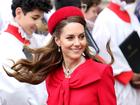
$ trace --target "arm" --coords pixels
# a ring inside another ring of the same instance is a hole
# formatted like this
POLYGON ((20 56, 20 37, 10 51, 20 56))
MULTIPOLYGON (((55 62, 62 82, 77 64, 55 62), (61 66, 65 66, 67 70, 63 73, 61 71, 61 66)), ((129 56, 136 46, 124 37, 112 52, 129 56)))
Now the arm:
POLYGON ((132 86, 133 87, 139 89, 140 89, 140 74, 138 73, 133 73, 133 76, 130 82, 130 83, 132 86))
POLYGON ((114 87, 114 80, 112 70, 112 68, 108 66, 104 71, 102 75, 102 77, 101 81, 99 85, 98 93, 100 105, 117 105, 116 101, 116 97, 114 87))

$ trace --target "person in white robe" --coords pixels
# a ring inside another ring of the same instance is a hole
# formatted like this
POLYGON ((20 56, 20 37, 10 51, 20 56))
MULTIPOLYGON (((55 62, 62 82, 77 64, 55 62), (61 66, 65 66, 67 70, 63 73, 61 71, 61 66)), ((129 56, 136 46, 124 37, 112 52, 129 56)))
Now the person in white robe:
POLYGON ((137 83, 137 88, 132 86, 130 83, 131 80, 131 82, 138 81, 139 83, 140 74, 137 74, 132 71, 132 69, 125 58, 119 47, 119 46, 134 30, 138 32, 138 33, 140 37, 140 25, 138 21, 138 20, 134 14, 134 4, 135 0, 112 0, 106 8, 100 13, 96 19, 92 33, 93 37, 95 40, 100 50, 99 54, 107 63, 110 62, 111 59, 109 55, 106 50, 106 45, 109 40, 110 40, 110 47, 114 57, 114 63, 112 64, 115 81, 115 89, 117 97, 117 105, 140 105, 140 88, 138 88, 140 85, 138 84, 137 83), (128 2, 134 2, 129 4, 128 2))

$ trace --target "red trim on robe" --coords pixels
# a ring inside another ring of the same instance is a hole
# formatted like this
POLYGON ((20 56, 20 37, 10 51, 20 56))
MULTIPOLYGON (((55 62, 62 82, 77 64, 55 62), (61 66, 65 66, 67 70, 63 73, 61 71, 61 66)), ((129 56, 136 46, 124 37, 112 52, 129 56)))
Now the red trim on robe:
POLYGON ((21 42, 26 45, 29 45, 30 43, 30 41, 24 38, 23 39, 20 32, 19 34, 18 27, 14 26, 10 24, 9 24, 6 30, 4 31, 7 32, 14 36, 21 42))
POLYGON ((132 77, 134 73, 131 71, 126 71, 128 72, 123 72, 120 74, 115 76, 115 80, 116 79, 120 82, 125 85, 129 83, 132 78, 132 77))
MULTIPOLYGON (((131 79, 133 75, 133 72, 131 71, 126 71, 128 72, 123 72, 120 74, 116 76, 115 75, 115 79, 116 79, 120 82, 125 85, 128 84, 131 79)), ((97 55, 95 56, 100 60, 101 60, 102 63, 107 63, 105 61, 101 56, 97 55)))
POLYGON ((125 10, 121 10, 121 7, 117 4, 110 2, 108 6, 108 8, 114 12, 115 14, 116 12, 116 15, 124 21, 128 23, 131 23, 131 20, 129 15, 127 11, 125 10))

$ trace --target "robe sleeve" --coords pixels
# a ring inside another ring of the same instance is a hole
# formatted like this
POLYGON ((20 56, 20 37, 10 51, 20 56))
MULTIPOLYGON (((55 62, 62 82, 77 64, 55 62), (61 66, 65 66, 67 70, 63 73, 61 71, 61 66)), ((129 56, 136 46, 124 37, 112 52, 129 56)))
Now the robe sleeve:
POLYGON ((0 52, 0 68, 2 72, 3 70, 2 65, 5 64, 11 66, 13 65, 13 62, 10 61, 10 59, 15 61, 19 60, 17 59, 25 58, 25 56, 23 52, 22 51, 23 46, 21 44, 15 37, 7 33, 3 32, 0 37, 0 47, 1 51, 0 52))
POLYGON ((108 66, 104 71, 102 75, 102 77, 101 81, 99 85, 98 92, 99 101, 100 105, 117 105, 116 100, 116 96, 114 86, 115 82, 114 81, 112 70, 112 68, 108 66))

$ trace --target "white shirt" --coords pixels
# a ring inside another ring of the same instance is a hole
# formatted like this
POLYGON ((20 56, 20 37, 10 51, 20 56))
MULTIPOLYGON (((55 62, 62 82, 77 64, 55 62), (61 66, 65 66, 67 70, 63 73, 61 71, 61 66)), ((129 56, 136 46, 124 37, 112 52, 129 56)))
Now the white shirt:
POLYGON ((38 85, 33 85, 25 83, 22 83, 13 78, 8 76, 4 71, 2 67, 3 63, 4 64, 12 65, 12 62, 9 61, 9 59, 13 59, 15 61, 19 60, 17 59, 25 58, 25 56, 23 52, 22 51, 23 47, 23 43, 22 43, 18 40, 12 35, 10 35, 10 33, 3 32, 0 36, 0 71, 0 105, 45 105, 46 103, 47 93, 46 89, 45 82, 42 83, 38 85))

